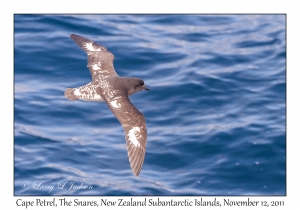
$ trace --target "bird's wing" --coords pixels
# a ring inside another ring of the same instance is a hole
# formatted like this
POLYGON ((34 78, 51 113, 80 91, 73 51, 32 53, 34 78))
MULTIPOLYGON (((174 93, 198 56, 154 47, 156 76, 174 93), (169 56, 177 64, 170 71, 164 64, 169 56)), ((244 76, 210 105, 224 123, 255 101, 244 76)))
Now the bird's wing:
POLYGON ((134 174, 138 176, 141 170, 144 160, 146 148, 147 135, 146 122, 144 117, 142 113, 137 109, 135 107, 130 101, 127 95, 119 96, 112 99, 104 98, 108 106, 119 121, 121 123, 124 130, 127 147, 128 154, 130 165, 134 174))
POLYGON ((105 47, 93 41, 83 37, 75 34, 71 34, 70 37, 87 53, 88 57, 88 62, 87 66, 89 69, 92 76, 92 81, 99 81, 104 78, 111 76, 117 75, 113 65, 114 55, 105 47))

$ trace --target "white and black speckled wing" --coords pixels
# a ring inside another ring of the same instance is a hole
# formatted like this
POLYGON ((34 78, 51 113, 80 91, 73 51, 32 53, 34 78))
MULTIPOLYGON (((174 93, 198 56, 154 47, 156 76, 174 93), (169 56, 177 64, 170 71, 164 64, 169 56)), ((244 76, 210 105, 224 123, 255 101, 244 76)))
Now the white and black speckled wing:
POLYGON ((147 135, 146 122, 143 114, 137 109, 135 107, 129 100, 128 96, 122 95, 124 96, 118 96, 112 99, 104 99, 113 113, 117 118, 122 125, 124 130, 127 147, 130 165, 134 174, 138 176, 142 168, 144 160, 146 148, 147 135))
POLYGON ((88 57, 88 62, 87 66, 89 69, 92 76, 92 81, 99 81, 104 78, 117 75, 113 65, 114 55, 105 47, 93 41, 83 37, 75 34, 71 34, 70 37, 87 53, 88 57))
POLYGON ((67 88, 65 92, 65 97, 69 99, 70 100, 77 100, 77 99, 86 101, 103 102, 104 102, 104 99, 98 94, 96 89, 100 86, 99 85, 98 83, 93 81, 87 84, 77 88, 67 88))

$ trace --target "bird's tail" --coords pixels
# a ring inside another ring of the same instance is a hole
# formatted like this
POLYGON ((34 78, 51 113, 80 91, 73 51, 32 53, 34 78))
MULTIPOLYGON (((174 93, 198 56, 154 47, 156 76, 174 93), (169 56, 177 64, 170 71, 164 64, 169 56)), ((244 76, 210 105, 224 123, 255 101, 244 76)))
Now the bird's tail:
POLYGON ((68 88, 66 89, 64 94, 66 98, 70 100, 75 100, 79 98, 74 94, 75 89, 71 88, 68 88))

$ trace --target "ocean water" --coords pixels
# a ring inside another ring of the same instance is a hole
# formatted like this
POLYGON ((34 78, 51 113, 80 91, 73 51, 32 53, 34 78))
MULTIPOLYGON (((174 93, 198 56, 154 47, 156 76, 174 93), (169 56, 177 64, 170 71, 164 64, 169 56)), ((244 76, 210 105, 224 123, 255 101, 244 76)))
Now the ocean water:
POLYGON ((286 195, 286 15, 23 15, 14 15, 14 195, 200 195, 286 195), (138 177, 134 176, 129 165, 123 129, 105 103, 78 101, 70 101, 63 96, 66 88, 81 86, 91 81, 90 73, 86 67, 87 56, 68 35, 73 33, 86 37, 105 46, 115 55, 114 66, 117 72, 121 76, 142 78, 151 91, 141 91, 131 96, 130 100, 146 117, 148 136, 146 156, 142 170, 138 177))

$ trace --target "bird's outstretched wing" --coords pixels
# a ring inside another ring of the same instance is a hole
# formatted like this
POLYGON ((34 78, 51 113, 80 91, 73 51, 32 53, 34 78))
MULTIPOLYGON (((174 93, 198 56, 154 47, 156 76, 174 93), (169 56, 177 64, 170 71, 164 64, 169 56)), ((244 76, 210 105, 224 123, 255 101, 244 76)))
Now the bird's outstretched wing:
POLYGON ((87 53, 88 57, 87 67, 88 67, 92 76, 92 81, 99 81, 104 78, 111 76, 117 75, 113 65, 114 55, 105 47, 93 41, 83 37, 75 34, 71 34, 70 37, 87 53))
POLYGON ((144 160, 146 148, 147 135, 146 122, 144 117, 142 113, 137 109, 134 106, 129 100, 128 96, 122 95, 124 96, 118 96, 113 99, 105 99, 108 106, 119 121, 121 123, 124 130, 127 147, 128 154, 130 165, 134 174, 138 176, 142 168, 144 160))

